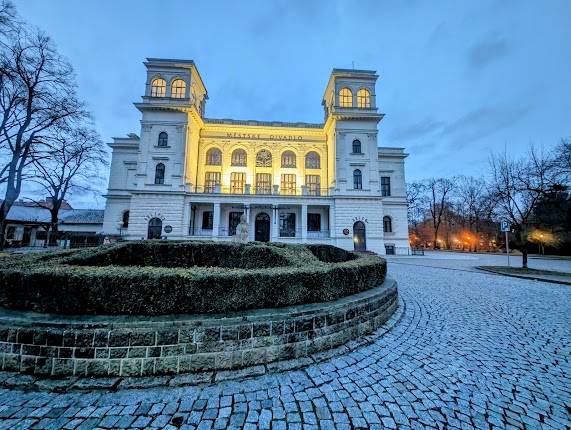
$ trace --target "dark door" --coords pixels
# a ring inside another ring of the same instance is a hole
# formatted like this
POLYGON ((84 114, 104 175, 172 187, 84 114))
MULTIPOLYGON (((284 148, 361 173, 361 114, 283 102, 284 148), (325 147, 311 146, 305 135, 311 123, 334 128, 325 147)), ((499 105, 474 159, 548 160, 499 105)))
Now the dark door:
POLYGON ((270 239, 270 218, 268 214, 264 212, 260 212, 256 217, 255 222, 255 241, 268 242, 270 239))
POLYGON ((153 218, 149 221, 148 228, 148 239, 160 239, 162 235, 162 220, 159 218, 153 218))
POLYGON ((354 251, 366 251, 366 235, 365 224, 361 221, 356 221, 353 226, 353 233, 354 251))

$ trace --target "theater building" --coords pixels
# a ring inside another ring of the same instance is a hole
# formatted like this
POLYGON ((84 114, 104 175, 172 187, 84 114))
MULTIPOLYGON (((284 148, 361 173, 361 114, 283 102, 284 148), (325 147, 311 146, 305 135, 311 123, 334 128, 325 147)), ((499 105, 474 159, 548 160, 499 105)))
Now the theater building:
POLYGON ((378 77, 375 71, 333 69, 323 94, 324 123, 292 123, 208 118, 204 115, 208 93, 194 62, 189 60, 147 59, 145 64, 147 71, 145 94, 135 106, 142 114, 140 135, 130 134, 125 138, 114 138, 111 144, 112 160, 103 227, 104 234, 129 240, 152 239, 184 240, 193 239, 232 240, 241 215, 245 215, 250 227, 250 240, 296 243, 327 243, 351 250, 368 250, 382 254, 408 253, 407 207, 405 189, 404 161, 407 155, 401 148, 379 146, 378 126, 384 115, 378 111, 375 85, 378 77))

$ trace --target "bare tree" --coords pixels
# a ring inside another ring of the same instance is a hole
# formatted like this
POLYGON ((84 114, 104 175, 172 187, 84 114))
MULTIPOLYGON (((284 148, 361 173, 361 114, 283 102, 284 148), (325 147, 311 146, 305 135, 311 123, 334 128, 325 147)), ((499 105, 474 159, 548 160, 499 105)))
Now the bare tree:
POLYGON ((417 223, 421 221, 426 210, 426 202, 425 185, 421 182, 406 183, 406 187, 408 210, 408 219, 409 225, 416 227, 417 223))
POLYGON ((565 185, 571 185, 571 136, 570 138, 562 139, 558 146, 556 147, 553 159, 558 179, 565 185))
POLYGON ((529 157, 518 159, 510 159, 506 153, 499 155, 492 155, 490 162, 491 172, 490 190, 495 202, 495 211, 498 216, 507 219, 510 223, 515 236, 516 245, 522 252, 522 267, 527 269, 528 255, 529 234, 533 225, 533 214, 537 204, 554 183, 554 173, 552 161, 542 153, 531 147, 529 153, 529 157))
POLYGON ((43 139, 43 150, 35 152, 33 158, 33 175, 31 180, 39 185, 43 196, 48 196, 44 201, 35 201, 38 206, 46 208, 50 211, 51 217, 47 243, 50 243, 50 235, 57 238, 58 232, 59 212, 63 202, 72 193, 95 191, 95 187, 101 178, 100 173, 102 167, 108 165, 106 152, 101 139, 96 131, 88 127, 71 128, 59 126, 51 129, 49 133, 43 139))
POLYGON ((434 236, 433 248, 437 249, 438 234, 443 218, 444 213, 449 203, 451 195, 454 189, 454 181, 446 178, 432 178, 424 182, 430 199, 429 210, 431 217, 434 236))
POLYGON ((5 71, 0 75, 0 151, 1 155, 0 174, 0 182, 5 188, 4 198, 0 204, 0 248, 4 242, 4 225, 7 214, 20 194, 26 169, 30 164, 35 152, 39 150, 42 143, 43 136, 49 129, 65 122, 69 126, 87 116, 82 103, 77 98, 75 88, 75 79, 72 68, 57 52, 49 37, 35 29, 29 29, 22 26, 16 30, 16 34, 4 45, 0 45, 0 62, 5 71))

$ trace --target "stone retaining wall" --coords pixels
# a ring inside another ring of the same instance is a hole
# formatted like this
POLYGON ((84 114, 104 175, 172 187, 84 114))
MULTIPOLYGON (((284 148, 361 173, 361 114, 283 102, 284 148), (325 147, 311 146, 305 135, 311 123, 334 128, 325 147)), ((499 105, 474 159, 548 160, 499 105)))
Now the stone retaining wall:
POLYGON ((141 376, 232 369, 297 358, 339 346, 350 340, 369 333, 387 321, 397 307, 397 286, 394 280, 388 279, 377 288, 330 302, 273 309, 266 309, 222 315, 178 315, 158 317, 117 317, 101 316, 65 319, 60 316, 2 310, 0 314, 0 363, 3 370, 46 376, 141 376))

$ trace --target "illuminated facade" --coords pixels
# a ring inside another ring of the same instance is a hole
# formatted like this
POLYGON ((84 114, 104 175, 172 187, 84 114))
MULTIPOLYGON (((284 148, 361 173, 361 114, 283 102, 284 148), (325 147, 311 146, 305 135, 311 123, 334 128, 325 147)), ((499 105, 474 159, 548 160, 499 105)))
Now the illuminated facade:
POLYGON ((407 211, 404 170, 405 153, 402 148, 378 148, 378 124, 384 116, 377 110, 375 85, 378 77, 374 71, 333 69, 323 97, 325 121, 319 124, 249 121, 206 118, 205 113, 207 91, 194 63, 186 60, 146 59, 147 78, 144 99, 135 105, 142 113, 140 137, 132 133, 126 138, 115 138, 110 145, 113 151, 103 228, 104 234, 131 239, 159 238, 231 240, 242 214, 246 215, 250 228, 250 239, 260 241, 307 242, 329 243, 348 249, 369 250, 379 253, 406 253, 408 249, 407 211))

